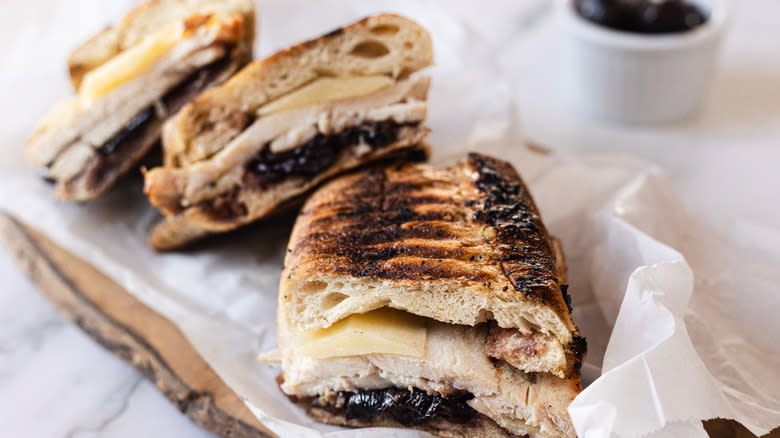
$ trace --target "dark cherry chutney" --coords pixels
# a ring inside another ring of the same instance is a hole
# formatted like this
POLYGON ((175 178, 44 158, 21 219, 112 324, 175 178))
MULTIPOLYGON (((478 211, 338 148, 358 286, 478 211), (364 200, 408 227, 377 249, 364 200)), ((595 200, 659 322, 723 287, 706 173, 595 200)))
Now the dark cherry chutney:
POLYGON ((691 2, 683 0, 573 0, 574 6, 578 14, 587 20, 605 27, 621 31, 646 34, 662 34, 686 32, 692 30, 706 22, 708 17, 698 6, 691 2))

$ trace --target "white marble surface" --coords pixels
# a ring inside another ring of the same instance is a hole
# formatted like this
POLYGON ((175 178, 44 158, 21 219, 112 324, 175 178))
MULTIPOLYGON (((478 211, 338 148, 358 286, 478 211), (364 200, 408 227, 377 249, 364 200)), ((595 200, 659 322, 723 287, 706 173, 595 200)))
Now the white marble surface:
POLYGON ((214 435, 200 429, 179 413, 157 389, 130 366, 90 340, 78 327, 65 320, 55 307, 47 301, 21 273, 6 251, 0 251, 0 291, 0 319, 3 328, 0 332, 0 419, 3 429, 0 435, 8 437, 57 437, 80 438, 115 437, 210 437, 214 435))
MULTIPOLYGON (((511 2, 496 1, 492 8, 465 2, 453 10, 484 32, 500 59, 520 58, 526 60, 524 70, 503 72, 512 78, 525 131, 535 142, 560 150, 591 153, 624 153, 640 156, 657 163, 669 174, 689 207, 749 247, 777 248, 780 243, 780 43, 780 29, 776 25, 780 4, 777 0, 744 0, 731 3, 732 15, 721 64, 711 96, 699 114, 691 120, 661 127, 623 127, 590 121, 571 113, 559 90, 556 25, 547 6, 521 18, 502 9, 511 2)), ((209 436, 180 415, 155 388, 126 364, 105 351, 67 321, 26 280, 4 251, 0 251, 0 323, 0 414, 4 436, 21 437, 190 437, 209 436)))

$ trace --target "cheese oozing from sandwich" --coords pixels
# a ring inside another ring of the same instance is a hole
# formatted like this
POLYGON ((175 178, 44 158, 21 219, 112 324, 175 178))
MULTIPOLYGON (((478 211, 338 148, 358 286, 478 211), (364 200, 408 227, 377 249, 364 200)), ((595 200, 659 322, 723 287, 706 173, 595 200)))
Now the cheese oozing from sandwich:
POLYGON ((425 353, 427 330, 425 318, 389 308, 381 308, 367 313, 350 315, 327 328, 302 333, 297 349, 300 354, 315 359, 376 354, 392 354, 413 357, 422 357, 425 353))
POLYGON ((263 116, 306 106, 327 103, 369 95, 396 83, 392 78, 384 75, 373 75, 371 76, 329 77, 318 78, 304 86, 277 99, 261 107, 258 111, 258 115, 263 116))

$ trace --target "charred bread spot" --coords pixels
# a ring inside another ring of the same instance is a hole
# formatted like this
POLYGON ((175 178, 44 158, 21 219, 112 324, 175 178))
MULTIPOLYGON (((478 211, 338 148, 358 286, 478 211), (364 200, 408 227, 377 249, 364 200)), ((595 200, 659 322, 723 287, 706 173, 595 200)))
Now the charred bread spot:
POLYGON ((405 207, 400 208, 387 211, 347 211, 339 212, 331 216, 318 217, 311 224, 318 227, 332 226, 345 231, 364 229, 366 220, 370 220, 378 226, 384 226, 397 225, 413 221, 422 222, 455 222, 463 219, 464 215, 459 212, 450 210, 428 211, 421 213, 416 213, 410 209, 405 207))
POLYGON ((386 198, 385 206, 390 209, 408 209, 415 206, 425 204, 442 204, 445 200, 437 196, 431 195, 402 196, 394 195, 396 196, 386 195, 385 200, 386 198))
POLYGON ((573 311, 571 304, 571 297, 569 293, 568 292, 568 284, 565 284, 561 285, 561 292, 562 294, 567 307, 570 313, 573 311))
POLYGON ((376 245, 391 243, 414 238, 434 240, 452 239, 458 237, 445 229, 426 223, 411 223, 406 226, 395 225, 391 226, 380 226, 366 225, 357 229, 331 232, 325 231, 314 232, 310 234, 294 248, 293 253, 298 253, 304 250, 309 249, 323 255, 338 255, 343 247, 348 247, 358 249, 376 245))
POLYGON ((409 258, 436 260, 444 260, 442 259, 473 262, 490 261, 490 257, 481 257, 481 250, 467 247, 460 247, 453 249, 421 244, 392 243, 388 246, 382 245, 370 245, 343 247, 334 247, 330 255, 340 257, 346 257, 353 263, 386 261, 401 256, 409 258))
POLYGON ((321 38, 328 38, 337 36, 345 32, 343 27, 339 27, 339 28, 334 29, 322 35, 321 38))
MULTIPOLYGON (((334 202, 320 206, 333 209, 333 214, 320 216, 313 220, 310 225, 312 229, 323 229, 349 231, 357 231, 364 230, 367 223, 374 224, 378 227, 384 227, 412 222, 462 222, 466 220, 467 214, 454 206, 442 205, 443 200, 438 197, 414 196, 414 185, 405 183, 396 184, 387 182, 387 193, 393 193, 399 196, 390 196, 367 189, 354 197, 350 197, 348 202, 334 202), (415 211, 415 206, 426 205, 426 209, 422 212, 415 211)), ((359 186, 371 184, 375 187, 377 181, 360 181, 359 186)), ((302 216, 311 215, 311 209, 300 212, 302 216)))
POLYGON ((421 279, 430 280, 444 280, 466 278, 476 282, 485 281, 492 278, 491 273, 481 272, 475 272, 470 268, 459 266, 447 265, 440 263, 435 264, 431 263, 427 264, 421 263, 417 260, 409 260, 399 261, 399 259, 393 259, 387 262, 361 270, 359 269, 337 267, 334 272, 360 276, 371 276, 379 279, 394 280, 417 280, 421 279))
POLYGON ((496 228, 496 239, 502 254, 502 263, 503 269, 515 290, 522 293, 528 298, 541 303, 552 306, 562 312, 566 306, 558 281, 555 258, 549 236, 533 201, 516 171, 508 163, 471 152, 468 157, 469 164, 476 171, 475 187, 483 193, 482 201, 474 205, 475 210, 474 219, 496 228))
POLYGON ((587 352, 587 342, 585 338, 579 335, 575 335, 571 343, 566 346, 566 351, 567 355, 571 357, 572 361, 572 365, 574 370, 579 370, 581 367, 585 356, 587 352))

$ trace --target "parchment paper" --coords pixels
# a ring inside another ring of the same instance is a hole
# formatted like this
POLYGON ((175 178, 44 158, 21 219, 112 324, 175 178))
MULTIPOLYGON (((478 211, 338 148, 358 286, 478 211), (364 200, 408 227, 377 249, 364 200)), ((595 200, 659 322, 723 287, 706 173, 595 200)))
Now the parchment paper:
MULTIPOLYGON (((780 425, 780 349, 774 339, 780 332, 778 254, 738 246, 690 218, 659 169, 628 157, 548 156, 526 150, 513 106, 517 99, 495 57, 499 45, 490 29, 518 27, 518 39, 525 19, 546 6, 544 1, 436 4, 432 2, 326 1, 295 1, 260 2, 260 38, 256 53, 261 55, 376 11, 401 11, 425 24, 433 33, 437 65, 427 72, 433 76, 429 116, 436 163, 447 164, 472 149, 511 160, 529 184, 550 230, 562 239, 569 263, 575 320, 589 341, 589 352, 582 372, 586 388, 569 408, 580 437, 706 436, 699 420, 720 417, 737 419, 758 435, 780 425)), ((274 379, 278 371, 255 362, 255 354, 275 347, 275 302, 284 249, 294 216, 273 219, 182 253, 156 254, 145 245, 147 231, 158 217, 142 196, 140 176, 134 175, 104 199, 81 206, 52 202, 50 188, 26 167, 22 153, 24 141, 38 119, 54 101, 71 93, 63 69, 68 50, 104 24, 116 19, 133 1, 78 1, 13 2, 0 20, 0 45, 6 61, 0 66, 3 153, 0 157, 0 207, 35 228, 106 273, 138 298, 176 323, 217 373, 240 395, 267 426, 282 436, 417 436, 416 432, 372 429, 348 431, 312 423, 278 391, 274 379)))

